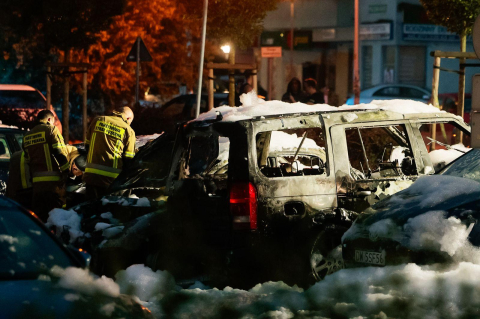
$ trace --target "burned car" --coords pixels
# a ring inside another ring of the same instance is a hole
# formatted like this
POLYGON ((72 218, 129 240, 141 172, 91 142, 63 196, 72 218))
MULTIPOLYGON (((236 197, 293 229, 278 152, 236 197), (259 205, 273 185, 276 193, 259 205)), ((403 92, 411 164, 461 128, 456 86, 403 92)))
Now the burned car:
POLYGON ((437 175, 422 177, 409 188, 378 202, 359 216, 352 227, 344 235, 342 241, 343 256, 347 267, 395 265, 412 262, 418 264, 448 264, 454 261, 477 261, 480 242, 480 230, 478 222, 480 218, 480 150, 472 149, 446 167, 437 175))
POLYGON ((112 186, 111 195, 99 201, 86 203, 74 208, 83 218, 84 227, 98 230, 91 235, 94 271, 111 275, 130 264, 144 263, 154 269, 165 269, 173 273, 177 280, 206 276, 214 281, 245 286, 261 281, 278 280, 305 285, 343 267, 343 261, 338 249, 342 235, 351 225, 357 214, 380 199, 407 187, 421 175, 433 174, 434 170, 419 129, 423 125, 441 122, 452 123, 469 135, 469 128, 461 119, 444 112, 428 112, 400 113, 368 106, 364 109, 336 109, 323 106, 302 109, 282 103, 280 108, 257 115, 265 105, 237 108, 220 107, 181 127, 173 145, 163 136, 140 151, 131 170, 123 171, 112 186), (110 226, 119 230, 111 237, 108 230, 110 226), (99 221, 109 226, 97 227, 99 221))

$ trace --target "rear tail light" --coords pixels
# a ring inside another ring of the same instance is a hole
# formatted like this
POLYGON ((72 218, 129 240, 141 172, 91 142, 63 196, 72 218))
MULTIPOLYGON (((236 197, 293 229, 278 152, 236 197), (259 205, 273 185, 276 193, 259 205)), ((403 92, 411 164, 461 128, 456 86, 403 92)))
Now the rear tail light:
POLYGON ((234 182, 230 189, 230 211, 233 217, 233 223, 234 229, 248 229, 253 230, 257 229, 257 191, 254 185, 249 182, 234 182))

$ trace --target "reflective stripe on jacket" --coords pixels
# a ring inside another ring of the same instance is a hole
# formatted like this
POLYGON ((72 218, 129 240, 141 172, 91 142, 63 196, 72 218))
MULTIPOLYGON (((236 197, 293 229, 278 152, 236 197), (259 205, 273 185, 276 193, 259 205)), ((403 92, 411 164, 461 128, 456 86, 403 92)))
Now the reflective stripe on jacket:
POLYGON ((33 183, 42 182, 52 182, 61 180, 61 172, 69 169, 69 164, 67 160, 67 150, 62 136, 56 127, 46 122, 42 122, 25 135, 23 141, 23 148, 25 152, 26 161, 28 162, 33 179, 33 183))
POLYGON ((113 116, 100 116, 94 119, 89 128, 85 143, 89 148, 86 168, 83 180, 89 185, 108 187, 119 174, 124 166, 124 160, 133 158, 135 154, 135 134, 121 113, 114 112, 113 116))

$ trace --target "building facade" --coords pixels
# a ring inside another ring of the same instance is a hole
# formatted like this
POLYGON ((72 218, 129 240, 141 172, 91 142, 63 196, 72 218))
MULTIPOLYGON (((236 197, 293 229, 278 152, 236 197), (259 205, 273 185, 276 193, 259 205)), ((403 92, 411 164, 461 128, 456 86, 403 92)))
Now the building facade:
MULTIPOLYGON (((283 58, 275 58, 273 62, 273 98, 279 99, 286 90, 289 81, 293 75, 300 79, 313 78, 317 80, 319 87, 327 86, 337 94, 341 103, 352 93, 354 0, 294 0, 293 20, 290 1, 281 2, 276 10, 268 14, 264 22, 264 31, 261 37, 260 46, 283 46, 283 58), (294 25, 293 52, 291 48, 290 25, 294 25)), ((448 51, 459 51, 459 37, 448 32, 445 28, 430 24, 423 9, 418 0, 360 0, 360 76, 362 89, 386 83, 404 83, 431 89, 433 62, 430 52, 435 50, 448 51)), ((439 93, 451 93, 458 91, 458 74, 441 71, 439 93)), ((268 62, 262 57, 259 79, 265 88, 268 82, 268 62)), ((458 70, 459 61, 443 59, 441 67, 458 70)), ((478 71, 474 68, 467 68, 467 92, 471 91, 471 76, 478 71)), ((467 44, 467 51, 474 51, 470 40, 467 44)))

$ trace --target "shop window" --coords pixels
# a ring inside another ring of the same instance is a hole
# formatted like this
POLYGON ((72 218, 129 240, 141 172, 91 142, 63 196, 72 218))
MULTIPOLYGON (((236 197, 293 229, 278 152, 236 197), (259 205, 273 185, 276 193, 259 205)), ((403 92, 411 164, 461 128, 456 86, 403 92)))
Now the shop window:
POLYGON ((386 46, 382 47, 382 62, 383 78, 383 82, 384 84, 388 84, 395 83, 395 79, 396 59, 395 57, 396 53, 396 47, 394 46, 386 46))
POLYGON ((361 86, 362 84, 362 89, 366 89, 372 87, 372 73, 373 53, 372 46, 363 46, 362 49, 362 79, 361 86))

